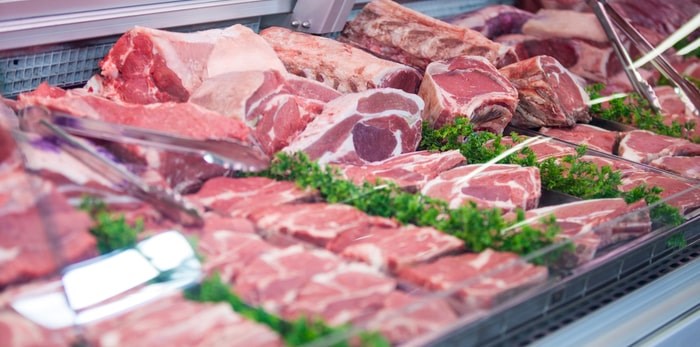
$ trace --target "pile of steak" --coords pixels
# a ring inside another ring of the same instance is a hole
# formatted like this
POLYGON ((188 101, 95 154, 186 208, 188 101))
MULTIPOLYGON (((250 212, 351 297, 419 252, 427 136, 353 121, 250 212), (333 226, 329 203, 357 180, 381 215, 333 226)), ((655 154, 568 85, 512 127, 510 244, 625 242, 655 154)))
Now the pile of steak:
POLYGON ((429 122, 433 127, 438 128, 453 123, 456 117, 467 117, 477 130, 486 130, 500 134, 513 117, 518 101, 518 92, 508 80, 502 75, 485 58, 476 56, 463 56, 444 61, 437 61, 430 63, 427 67, 423 81, 420 87, 419 95, 425 102, 425 108, 423 114, 423 119, 429 122))
POLYGON ((462 154, 456 150, 441 152, 418 151, 402 154, 382 161, 363 165, 353 165, 343 164, 335 165, 343 176, 356 184, 361 185, 365 182, 375 183, 379 180, 392 182, 409 191, 415 191, 420 189, 430 180, 434 178, 439 174, 460 165, 464 164, 466 160, 462 154))
POLYGON ((291 152, 303 151, 312 159, 322 163, 336 163, 363 164, 380 161, 401 154, 415 151, 421 138, 421 113, 425 104, 417 95, 390 88, 368 90, 364 92, 343 95, 326 104, 323 112, 310 123, 306 128, 284 151, 291 152))
POLYGON ((450 207, 454 208, 472 203, 481 208, 498 208, 504 211, 510 211, 517 208, 530 209, 537 207, 541 193, 541 185, 538 168, 532 167, 523 167, 516 165, 496 164, 492 165, 484 164, 474 164, 459 167, 443 172, 425 185, 421 191, 425 195, 444 200, 448 202, 450 207))
POLYGON ((523 262, 515 253, 497 252, 488 249, 480 253, 468 253, 463 255, 442 257, 433 263, 406 268, 399 272, 400 278, 433 291, 444 290, 450 290, 470 309, 488 309, 498 305, 504 297, 511 295, 515 292, 546 281, 549 272, 546 267, 537 266, 523 262))
POLYGON ((578 124, 571 128, 550 128, 544 127, 539 130, 540 133, 565 141, 580 145, 585 145, 590 149, 598 150, 612 155, 617 147, 617 143, 620 136, 619 132, 611 131, 587 124, 578 124))
POLYGON ((424 70, 431 61, 447 59, 465 55, 473 55, 485 57, 494 65, 498 67, 504 66, 515 61, 515 57, 511 51, 492 41, 475 31, 455 26, 420 13, 402 6, 390 0, 374 0, 364 6, 362 10, 352 21, 348 22, 343 31, 340 40, 351 43, 381 57, 398 62, 424 70))
POLYGON ((261 31, 260 35, 272 46, 290 73, 316 80, 336 89, 341 93, 356 92, 374 88, 394 88, 403 90, 410 93, 416 93, 421 80, 420 74, 414 69, 401 64, 378 58, 358 48, 327 38, 292 31, 288 29, 279 27, 271 27, 261 31))
POLYGON ((521 33, 523 24, 534 16, 532 13, 507 5, 491 5, 483 8, 444 19, 447 22, 453 25, 474 30, 479 32, 488 38, 492 40, 499 36, 511 34, 521 33))
POLYGON ((548 56, 538 56, 509 65, 498 70, 509 79, 518 90, 520 102, 517 107, 517 111, 512 121, 513 125, 524 127, 538 127, 545 126, 568 127, 572 126, 578 122, 587 122, 591 120, 587 106, 588 96, 572 74, 555 59, 548 56))

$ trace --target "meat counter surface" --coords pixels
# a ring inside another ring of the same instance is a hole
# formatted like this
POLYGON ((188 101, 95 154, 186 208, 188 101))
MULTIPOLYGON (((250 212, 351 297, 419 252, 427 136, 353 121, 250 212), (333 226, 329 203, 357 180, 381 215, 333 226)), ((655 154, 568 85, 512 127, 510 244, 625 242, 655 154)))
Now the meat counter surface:
MULTIPOLYGON (((632 89, 619 76, 620 68, 604 36, 583 36, 575 27, 553 34, 551 28, 565 20, 597 26, 586 13, 548 9, 533 13, 501 5, 439 21, 389 0, 373 0, 346 26, 338 41, 273 27, 257 33, 240 25, 186 34, 137 26, 125 33, 100 63, 100 71, 84 87, 66 90, 46 84, 0 105, 0 223, 4 228, 0 243, 0 338, 2 346, 71 345, 79 341, 98 346, 151 345, 154 340, 175 345, 269 345, 344 342, 355 345, 385 340, 398 346, 478 319, 525 293, 544 288, 567 276, 567 272, 595 260, 598 254, 692 217, 700 205, 700 152, 689 131, 673 138, 645 130, 618 131, 585 124, 602 110, 589 108, 586 84, 607 82, 606 92, 632 89), (193 239, 207 275, 201 285, 118 315, 86 324, 81 330, 48 330, 11 309, 12 301, 39 288, 54 285, 64 266, 95 256, 108 245, 118 249, 150 235, 175 228, 193 239), (212 164, 201 156, 108 141, 90 142, 107 159, 128 169, 147 185, 171 189, 196 206, 205 223, 198 227, 178 225, 152 206, 132 196, 56 146, 56 140, 17 129, 16 113, 31 106, 105 122, 145 128, 187 139, 233 141, 258 148, 274 158, 267 172, 237 173, 212 164), (569 194, 566 203, 546 206, 547 194, 569 194), (104 207, 97 213, 86 202, 96 200, 104 207), (557 245, 546 254, 532 255, 548 245, 557 245)), ((667 101, 663 117, 688 122, 687 110, 667 101)), ((697 57, 673 62, 693 77, 697 57)), ((666 26, 646 27, 651 36, 666 34, 666 26)), ((626 12, 637 25, 637 7, 626 12)))

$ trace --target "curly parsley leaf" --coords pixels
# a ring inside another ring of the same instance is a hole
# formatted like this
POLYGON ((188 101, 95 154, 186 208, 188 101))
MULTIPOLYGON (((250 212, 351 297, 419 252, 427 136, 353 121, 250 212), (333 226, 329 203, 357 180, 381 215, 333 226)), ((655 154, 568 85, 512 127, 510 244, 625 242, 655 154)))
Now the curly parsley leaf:
POLYGON ((81 202, 79 208, 89 214, 95 223, 89 231, 96 237, 98 250, 102 253, 107 253, 117 249, 134 246, 137 242, 138 236, 143 230, 143 219, 138 219, 132 226, 128 223, 123 215, 117 215, 109 212, 105 203, 99 199, 89 196, 85 196, 81 202))

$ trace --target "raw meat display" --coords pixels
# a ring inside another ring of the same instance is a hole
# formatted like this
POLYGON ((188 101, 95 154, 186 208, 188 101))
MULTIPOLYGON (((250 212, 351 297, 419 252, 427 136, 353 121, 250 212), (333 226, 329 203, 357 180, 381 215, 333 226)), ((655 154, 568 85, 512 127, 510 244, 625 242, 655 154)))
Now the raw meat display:
POLYGON ((696 184, 673 177, 658 173, 652 172, 635 172, 628 175, 622 179, 622 184, 619 188, 623 191, 628 191, 639 185, 644 184, 648 186, 657 186, 663 190, 660 195, 662 199, 666 199, 668 204, 678 208, 683 215, 700 207, 700 190, 697 189, 696 184))
POLYGON ((378 162, 362 165, 335 165, 344 177, 359 185, 365 182, 375 182, 378 180, 390 181, 409 191, 415 191, 420 189, 430 180, 434 178, 439 174, 460 165, 464 164, 466 160, 462 154, 456 150, 440 152, 419 151, 403 154, 378 162))
MULTIPOLYGON (((669 36, 698 13, 700 13, 700 5, 697 1, 689 0, 674 0, 670 1, 656 0, 650 0, 642 2, 631 0, 616 0, 610 4, 638 30, 644 28, 659 35, 664 38, 669 36)), ((659 42, 650 42, 655 45, 659 42)))
POLYGON ((286 72, 285 68, 270 46, 250 29, 241 25, 234 25, 225 29, 215 29, 191 33, 177 33, 141 27, 136 27, 123 35, 100 64, 101 76, 88 83, 88 90, 108 98, 131 103, 146 104, 157 102, 176 101, 180 102, 187 101, 192 90, 196 88, 207 78, 234 71, 266 70, 271 69, 286 72))
POLYGON ((683 139, 660 135, 644 130, 634 130, 624 134, 620 142, 618 150, 620 156, 629 160, 642 163, 648 163, 653 160, 665 156, 700 156, 700 144, 695 144, 683 139))
POLYGON ((456 117, 467 117, 477 130, 486 130, 500 134, 512 118, 518 103, 518 92, 508 80, 502 75, 484 57, 470 56, 463 56, 444 61, 436 61, 429 64, 419 91, 419 95, 425 102, 425 107, 422 118, 436 128, 453 123, 456 117))
POLYGON ((466 55, 475 55, 484 57, 499 68, 517 60, 511 51, 488 39, 476 31, 458 27, 430 17, 402 6, 390 0, 374 0, 363 7, 362 11, 351 21, 345 26, 340 39, 353 44, 379 56, 424 70, 431 61, 440 60, 466 55))
POLYGON ((537 56, 505 67, 499 70, 504 75, 518 88, 520 102, 513 118, 512 123, 517 126, 528 127, 553 126, 572 126, 577 122, 587 122, 591 120, 587 107, 588 96, 569 71, 553 58, 548 56, 537 56))
POLYGON ((585 13, 568 10, 541 9, 536 15, 525 22, 522 26, 522 33, 526 35, 542 38, 561 38, 568 39, 572 38, 603 43, 607 43, 608 39, 602 27, 596 17, 593 13, 585 13))
POLYGON ((459 167, 443 172, 424 186, 421 192, 426 195, 447 201, 452 208, 473 203, 482 208, 498 208, 508 212, 517 208, 530 209, 537 207, 541 193, 541 183, 538 169, 534 167, 523 167, 515 165, 496 164, 492 165, 484 164, 475 164, 459 167))
POLYGON ((520 290, 546 281, 549 272, 546 267, 532 265, 524 262, 515 254, 503 252, 496 252, 488 249, 480 253, 470 253, 457 256, 442 257, 433 263, 406 268, 399 273, 400 278, 432 290, 455 290, 457 296, 469 309, 487 309, 498 304, 502 297, 510 294, 514 291, 520 290))
POLYGON ((263 71, 242 71, 223 74, 204 80, 191 94, 189 102, 199 105, 228 117, 242 120, 252 129, 252 133, 267 154, 273 154, 289 144, 306 126, 314 118, 323 110, 325 103, 339 96, 338 92, 315 81, 286 75, 274 70, 263 71))
POLYGON ((237 275, 250 263, 259 256, 270 250, 274 249, 274 247, 261 239, 260 237, 254 234, 222 229, 217 229, 206 232, 199 240, 198 247, 202 256, 206 259, 204 271, 209 274, 218 273, 223 282, 229 283, 233 283, 237 275))
POLYGON ((550 128, 544 127, 539 130, 540 133, 562 140, 580 145, 584 144, 590 149, 598 150, 612 155, 617 145, 617 142, 620 135, 618 132, 606 130, 598 127, 586 124, 578 124, 569 129, 559 128, 550 128))
POLYGON ((413 68, 390 61, 378 58, 358 48, 327 38, 292 31, 288 29, 279 27, 271 27, 261 31, 260 35, 273 47, 289 72, 304 77, 320 81, 342 93, 357 92, 375 88, 394 88, 403 90, 410 93, 415 93, 420 85, 421 75, 413 68))
POLYGON ((665 157, 660 157, 650 162, 649 165, 676 173, 687 178, 700 179, 700 157, 669 156, 663 156, 665 157))
POLYGON ((674 121, 682 125, 693 122, 696 126, 690 131, 684 129, 684 136, 697 142, 700 140, 700 122, 693 113, 691 105, 686 105, 675 91, 673 87, 667 86, 658 86, 653 88, 661 106, 661 113, 664 117, 663 122, 670 127, 674 121))
POLYGON ((425 104, 418 96, 394 89, 384 88, 368 90, 360 93, 346 94, 326 104, 322 114, 315 118, 297 138, 284 150, 288 152, 304 151, 310 158, 321 163, 336 163, 363 164, 380 161, 401 154, 415 151, 421 138, 421 113, 425 104))
POLYGON ((529 19, 533 17, 532 13, 507 5, 491 5, 481 9, 461 14, 444 19, 448 23, 461 27, 471 29, 479 32, 488 38, 493 39, 501 35, 521 33, 523 24, 529 19))

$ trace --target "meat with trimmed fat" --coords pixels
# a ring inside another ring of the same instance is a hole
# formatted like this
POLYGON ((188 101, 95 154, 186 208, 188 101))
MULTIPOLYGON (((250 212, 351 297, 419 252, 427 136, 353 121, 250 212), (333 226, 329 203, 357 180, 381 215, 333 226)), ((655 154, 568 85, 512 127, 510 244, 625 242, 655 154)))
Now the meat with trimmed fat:
POLYGON ((327 251, 315 249, 305 249, 300 245, 270 251, 261 255, 242 270, 238 275, 234 289, 248 304, 258 305, 273 313, 279 313, 294 302, 301 291, 315 275, 329 273, 341 267, 343 263, 338 257, 327 251))
POLYGON ((522 167, 518 165, 494 164, 495 165, 474 164, 459 167, 443 172, 424 186, 420 193, 431 197, 447 201, 450 208, 455 208, 472 203, 481 208, 498 208, 508 212, 518 208, 525 209, 532 209, 538 205, 541 194, 541 185, 538 168, 532 167, 522 167))
POLYGON ((507 5, 490 5, 483 8, 444 19, 447 22, 456 26, 471 29, 481 33, 489 39, 493 39, 502 35, 520 33, 523 25, 527 20, 533 17, 533 14, 515 7, 507 5))
POLYGON ((302 203, 298 204, 290 204, 278 206, 273 209, 262 209, 248 217, 254 222, 260 233, 268 237, 278 234, 288 235, 307 242, 323 247, 340 235, 350 230, 364 230, 371 227, 395 229, 400 225, 395 221, 387 218, 370 216, 358 209, 348 205, 340 204, 314 203, 302 203))
POLYGON ((665 156, 700 156, 700 144, 696 144, 683 139, 656 134, 650 131, 642 130, 634 130, 624 133, 619 145, 618 153, 622 158, 641 163, 648 163, 658 158, 665 156))
POLYGON ((394 62, 378 58, 354 46, 331 39, 294 31, 279 27, 270 27, 261 31, 260 35, 271 45, 290 73, 322 82, 342 93, 357 92, 375 88, 394 88, 403 90, 410 93, 415 93, 420 85, 421 75, 413 68, 394 62))
POLYGON ((276 248, 262 240, 259 236, 249 233, 244 233, 223 229, 206 231, 203 236, 199 239, 198 248, 204 259, 203 269, 208 274, 218 273, 222 281, 226 283, 234 283, 237 275, 250 263, 261 255, 276 248))
POLYGON ((246 217, 257 210, 273 208, 280 205, 313 200, 317 196, 315 192, 302 190, 294 182, 277 181, 262 177, 234 178, 218 177, 207 181, 196 194, 188 195, 187 198, 200 205, 224 215, 238 217, 246 217))
POLYGON ((678 178, 671 177, 660 173, 652 172, 646 172, 640 171, 628 175, 622 179, 622 185, 618 188, 623 191, 628 191, 639 185, 644 184, 650 187, 657 186, 663 190, 660 195, 662 199, 668 199, 667 203, 678 208, 682 215, 694 210, 700 207, 700 190, 693 186, 697 185, 678 178))
POLYGON ((661 157, 648 163, 652 166, 656 167, 676 173, 684 177, 695 179, 700 179, 700 157, 669 156, 661 157))
POLYGON ((319 317, 327 324, 335 326, 351 322, 374 313, 381 308, 385 299, 396 287, 396 281, 366 266, 359 264, 349 264, 338 267, 332 271, 315 275, 300 290, 294 301, 284 308, 282 316, 288 319, 296 319, 302 317, 319 317))
POLYGON ((568 10, 542 9, 537 12, 535 16, 524 23, 522 29, 522 34, 543 38, 549 38, 578 39, 604 43, 609 42, 608 38, 594 13, 585 13, 568 10))
MULTIPOLYGON (((559 158, 568 155, 576 155, 576 151, 575 147, 559 142, 550 139, 549 141, 535 142, 526 146, 534 152, 538 162, 541 162, 550 158, 559 158)), ((505 145, 510 148, 516 145, 510 136, 504 136, 501 140, 501 144, 505 145)), ((528 136, 520 136, 520 140, 527 140, 528 136)), ((491 145, 490 140, 486 145, 491 145)))
POLYGON ((390 88, 380 88, 358 93, 346 94, 329 102, 324 109, 284 151, 289 153, 303 151, 313 160, 317 160, 320 164, 331 163, 363 164, 381 161, 400 154, 415 151, 421 139, 421 113, 425 104, 417 95, 390 88))
POLYGON ((425 334, 437 331, 446 327, 457 320, 457 316, 445 300, 436 298, 423 299, 417 296, 409 295, 399 291, 394 291, 386 297, 382 309, 364 323, 369 328, 378 331, 393 344, 400 344, 425 334))
POLYGON ((170 101, 183 102, 188 100, 192 91, 208 78, 233 71, 264 70, 272 69, 285 72, 285 68, 271 47, 248 27, 238 24, 224 29, 215 29, 190 33, 179 33, 140 27, 129 30, 120 38, 100 64, 102 76, 88 82, 87 88, 93 92, 111 99, 132 103, 145 104, 170 101))
POLYGON ((661 112, 664 124, 671 126, 675 122, 681 125, 684 129, 684 136, 689 139, 694 140, 700 140, 700 119, 693 114, 692 107, 683 102, 679 95, 675 92, 673 87, 669 86, 658 86, 653 88, 661 106, 661 112), (688 131, 685 127, 689 123, 696 124, 692 130, 688 131))
POLYGON ((385 228, 375 227, 354 229, 341 234, 328 244, 327 248, 349 259, 365 262, 374 268, 394 272, 404 267, 425 262, 443 255, 459 251, 464 249, 464 243, 455 237, 441 232, 431 227, 419 227, 410 225, 394 228, 385 228))
POLYGON ((462 300, 468 309, 489 309, 498 305, 504 297, 526 288, 546 281, 548 274, 547 268, 526 263, 513 253, 498 252, 488 249, 480 253, 471 253, 455 256, 443 257, 432 263, 406 268, 399 272, 400 278, 434 291, 449 290, 455 290, 457 297, 462 300))
POLYGON ((252 130, 253 134, 267 154, 271 155, 288 145, 290 141, 300 133, 312 119, 321 113, 326 102, 340 96, 338 92, 317 82, 272 70, 263 71, 241 71, 222 74, 205 80, 197 89, 193 90, 189 102, 199 105, 231 118, 235 118, 245 122, 252 130))
POLYGON ((513 125, 525 127, 558 126, 572 126, 578 122, 588 122, 592 119, 588 113, 588 96, 570 72, 555 59, 548 56, 538 56, 509 65, 498 70, 509 79, 518 90, 520 102, 512 121, 513 125))
POLYGON ((362 185, 365 182, 375 183, 378 180, 390 181, 407 190, 412 191, 420 190, 427 182, 443 172, 465 163, 467 159, 457 150, 449 150, 451 151, 439 152, 419 151, 402 154, 379 162, 362 165, 349 165, 339 164, 334 166, 338 168, 343 176, 358 185, 362 185))
POLYGON ((500 134, 512 118, 518 103, 518 92, 508 79, 503 76, 485 58, 476 56, 461 56, 449 60, 432 62, 427 67, 423 81, 420 87, 419 95, 426 102, 422 118, 436 128, 440 128, 448 124, 452 124, 457 117, 467 117, 477 130, 486 130, 500 134))
POLYGON ((282 346, 283 342, 279 336, 267 327, 249 320, 234 312, 228 303, 203 303, 188 301, 179 293, 135 309, 125 314, 101 322, 89 324, 85 329, 88 342, 92 346, 105 347, 130 346, 152 346, 156 345, 213 347, 222 345, 237 346, 282 346))
POLYGON ((508 49, 488 39, 476 31, 452 25, 410 9, 390 0, 374 0, 363 7, 362 11, 351 21, 347 23, 341 34, 340 40, 353 44, 379 56, 424 70, 431 61, 440 60, 466 55, 475 55, 485 57, 493 64, 499 67, 516 61, 514 54, 508 49))
POLYGON ((615 148, 616 148, 617 142, 620 136, 620 132, 611 131, 587 124, 578 124, 571 128, 553 128, 543 127, 538 131, 542 134, 579 145, 585 145, 590 149, 598 150, 612 155, 615 148))

